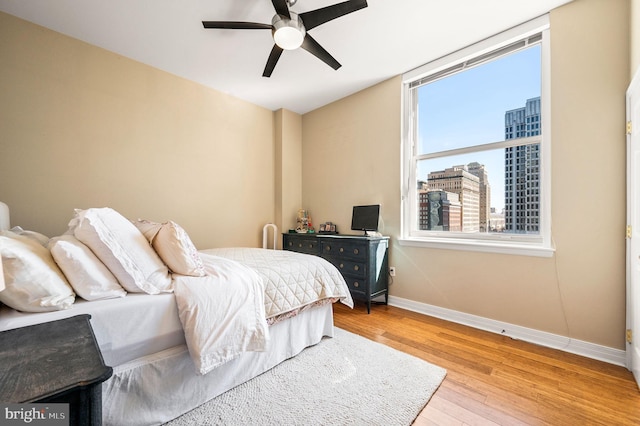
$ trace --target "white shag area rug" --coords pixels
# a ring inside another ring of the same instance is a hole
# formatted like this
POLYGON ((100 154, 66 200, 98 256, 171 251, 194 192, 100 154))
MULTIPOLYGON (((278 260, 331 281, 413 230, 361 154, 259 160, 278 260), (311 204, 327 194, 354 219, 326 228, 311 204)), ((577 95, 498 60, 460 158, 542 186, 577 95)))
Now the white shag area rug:
POLYGON ((246 383, 240 385, 166 424, 172 426, 213 425, 306 425, 410 425, 427 403, 444 379, 446 372, 443 368, 433 365, 415 357, 336 327, 334 338, 324 338, 321 342, 246 383))

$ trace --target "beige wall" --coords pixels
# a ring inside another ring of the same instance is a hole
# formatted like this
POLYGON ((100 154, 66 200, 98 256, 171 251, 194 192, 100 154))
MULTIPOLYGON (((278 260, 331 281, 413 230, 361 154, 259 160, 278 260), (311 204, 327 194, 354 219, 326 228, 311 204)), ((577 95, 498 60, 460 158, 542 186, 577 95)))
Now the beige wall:
POLYGON ((633 77, 640 67, 640 0, 631 0, 630 27, 631 51, 631 68, 630 66, 631 77, 633 77))
POLYGON ((382 232, 389 235, 397 235, 399 230, 399 167, 400 156, 398 140, 400 134, 399 111, 401 78, 397 77, 310 113, 303 115, 303 207, 309 210, 315 224, 331 221, 338 224, 338 232, 350 234, 351 206, 361 204, 382 204, 381 211, 385 222, 382 232))
MULTIPOLYGON (((281 109, 275 113, 275 131, 276 159, 275 202, 276 206, 275 221, 279 232, 285 232, 296 227, 297 210, 302 206, 302 119, 300 115, 290 111, 281 109)), ((276 239, 278 248, 282 247, 282 237, 276 239)))
POLYGON ((553 259, 407 247, 398 244, 400 221, 400 77, 394 78, 303 116, 303 203, 320 223, 332 219, 344 233, 349 231, 351 206, 361 203, 382 203, 385 234, 392 236, 391 264, 397 268, 391 295, 624 350, 625 306, 625 138, 621 130, 624 119, 624 93, 629 80, 629 3, 604 0, 577 0, 551 12, 552 214, 552 235, 557 250, 553 259))
POLYGON ((172 219, 188 230, 198 248, 239 245, 262 246, 262 225, 274 221, 274 120, 272 112, 98 48, 0 13, 0 199, 11 206, 12 224, 54 235, 64 232, 74 208, 111 206, 130 218, 140 217, 161 221, 172 219))

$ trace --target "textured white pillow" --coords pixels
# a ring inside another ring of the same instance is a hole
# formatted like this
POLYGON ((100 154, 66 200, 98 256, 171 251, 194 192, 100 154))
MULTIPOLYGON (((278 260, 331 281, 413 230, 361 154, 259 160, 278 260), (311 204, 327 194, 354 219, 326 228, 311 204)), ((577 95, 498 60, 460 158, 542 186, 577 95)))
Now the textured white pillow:
POLYGON ((37 242, 30 238, 3 231, 0 235, 0 252, 4 270, 5 290, 0 293, 0 301, 13 309, 25 312, 40 312, 60 310, 70 308, 76 299, 72 288, 66 281, 64 276, 54 261, 49 251, 37 242))
POLYGON ((155 294, 172 291, 172 283, 167 267, 158 256, 142 233, 127 219, 111 208, 93 208, 85 210, 76 210, 77 217, 70 222, 70 227, 75 227, 73 231, 76 238, 89 247, 94 254, 104 263, 117 279, 122 287, 129 292, 145 292, 151 294, 155 294))
POLYGON ((205 275, 205 269, 201 258, 195 246, 186 232, 182 227, 173 221, 169 221, 162 224, 145 220, 139 219, 133 223, 147 238, 160 257, 173 273, 190 276, 200 277, 205 275))
POLYGON ((55 261, 77 294, 85 300, 94 300, 121 297, 126 296, 126 292, 119 284, 116 278, 88 247, 71 235, 64 235, 50 239, 49 248, 55 261))

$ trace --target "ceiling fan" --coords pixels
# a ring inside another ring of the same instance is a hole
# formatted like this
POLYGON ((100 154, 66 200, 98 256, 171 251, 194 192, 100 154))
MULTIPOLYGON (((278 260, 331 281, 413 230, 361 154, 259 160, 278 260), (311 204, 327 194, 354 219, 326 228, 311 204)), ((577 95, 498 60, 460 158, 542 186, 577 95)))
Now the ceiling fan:
POLYGON ((351 0, 307 12, 297 14, 290 11, 288 6, 293 6, 297 0, 271 0, 276 12, 270 24, 234 21, 202 21, 204 28, 211 29, 270 29, 275 43, 269 57, 262 77, 270 77, 281 55, 284 50, 293 50, 301 47, 317 57, 335 70, 341 67, 340 63, 334 58, 314 39, 309 35, 307 31, 327 22, 358 10, 367 7, 367 0, 351 0))

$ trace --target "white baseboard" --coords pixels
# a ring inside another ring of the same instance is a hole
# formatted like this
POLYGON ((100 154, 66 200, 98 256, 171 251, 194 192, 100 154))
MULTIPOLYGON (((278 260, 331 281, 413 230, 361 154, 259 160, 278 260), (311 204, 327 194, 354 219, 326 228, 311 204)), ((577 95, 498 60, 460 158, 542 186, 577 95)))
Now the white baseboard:
POLYGON ((574 339, 567 337, 511 324, 465 313, 389 295, 389 305, 468 326, 536 344, 621 366, 626 367, 626 355, 625 351, 574 339))

